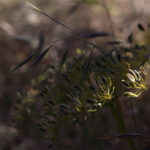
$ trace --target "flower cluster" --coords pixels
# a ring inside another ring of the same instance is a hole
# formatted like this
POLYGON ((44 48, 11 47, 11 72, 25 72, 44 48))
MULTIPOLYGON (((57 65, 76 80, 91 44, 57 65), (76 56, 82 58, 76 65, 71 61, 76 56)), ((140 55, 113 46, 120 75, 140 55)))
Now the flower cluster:
POLYGON ((99 102, 103 105, 104 104, 113 98, 113 95, 115 88, 112 84, 111 78, 107 77, 109 78, 101 77, 97 80, 98 86, 97 94, 99 102))
POLYGON ((135 98, 140 96, 147 88, 146 81, 146 77, 147 73, 145 69, 143 68, 145 67, 140 67, 140 71, 129 69, 129 71, 130 72, 126 73, 126 79, 124 80, 122 80, 123 86, 127 88, 132 90, 133 91, 125 92, 124 91, 124 95, 125 95, 129 97, 135 97, 135 98))

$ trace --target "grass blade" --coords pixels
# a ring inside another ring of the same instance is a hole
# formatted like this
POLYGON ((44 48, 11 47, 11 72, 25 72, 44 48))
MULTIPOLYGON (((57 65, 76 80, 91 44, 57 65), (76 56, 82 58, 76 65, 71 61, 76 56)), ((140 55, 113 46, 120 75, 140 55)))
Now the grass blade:
POLYGON ((116 45, 121 44, 121 41, 111 41, 106 44, 112 45, 116 45))
POLYGON ((142 24, 139 23, 137 26, 139 30, 144 31, 145 31, 145 30, 142 24))
POLYGON ((33 56, 34 56, 39 53, 43 46, 44 42, 44 38, 42 34, 40 34, 39 39, 39 43, 38 48, 34 51, 26 58, 19 64, 14 68, 11 70, 9 71, 11 72, 15 71, 21 67, 33 58, 33 56))
POLYGON ((130 33, 127 40, 130 44, 131 43, 133 42, 133 33, 130 33))
POLYGON ((69 51, 69 47, 68 50, 67 48, 63 56, 59 66, 61 67, 61 65, 62 67, 65 62, 69 51))
POLYGON ((96 32, 98 33, 93 33, 85 35, 84 38, 92 38, 101 37, 110 36, 110 34, 106 32, 96 32))
POLYGON ((74 33, 74 31, 69 27, 59 21, 52 17, 48 15, 44 12, 32 4, 28 2, 27 1, 27 5, 28 5, 35 10, 43 15, 47 17, 51 20, 57 24, 58 24, 66 29, 72 33, 73 33, 73 36, 77 39, 81 41, 90 45, 99 50, 104 54, 105 54, 105 51, 101 48, 93 43, 90 42, 85 40, 78 35, 79 34, 74 33))
POLYGON ((45 50, 40 54, 32 64, 30 68, 33 68, 34 67, 39 63, 49 50, 49 49, 53 47, 56 42, 56 41, 52 44, 45 50))

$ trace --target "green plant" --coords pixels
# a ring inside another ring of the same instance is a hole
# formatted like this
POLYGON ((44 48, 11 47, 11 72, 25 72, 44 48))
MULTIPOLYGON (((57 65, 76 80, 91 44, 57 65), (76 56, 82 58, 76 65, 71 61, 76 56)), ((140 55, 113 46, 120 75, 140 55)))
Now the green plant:
MULTIPOLYGON (((127 132, 121 113, 120 104, 119 100, 121 96, 124 96, 137 98, 148 89, 146 78, 147 74, 144 65, 145 57, 149 55, 148 50, 139 45, 133 44, 131 47, 119 46, 113 50, 103 54, 96 55, 93 49, 88 56, 86 51, 82 51, 82 54, 76 55, 71 62, 66 60, 68 52, 67 49, 59 64, 52 65, 49 67, 47 72, 31 82, 31 89, 23 94, 21 90, 19 93, 20 98, 18 102, 18 106, 16 109, 16 118, 18 125, 22 132, 26 128, 25 126, 38 127, 37 129, 40 136, 46 138, 52 142, 49 146, 51 147, 53 143, 59 144, 61 137, 61 133, 67 128, 71 126, 75 128, 76 125, 79 125, 94 146, 101 150, 103 147, 103 143, 95 137, 92 132, 88 130, 86 123, 91 114, 100 113, 108 105, 117 122, 121 133, 125 135, 127 132), (35 95, 31 95, 30 90, 37 91, 35 95), (41 106, 39 112, 37 104, 41 106), (32 119, 36 121, 32 124, 32 119), (137 57, 139 61, 137 63, 137 57), (40 85, 40 91, 38 88, 40 85)), ((131 149, 135 150, 137 148, 134 143, 130 138, 132 134, 127 137, 127 141, 131 149)), ((44 56, 48 50, 47 48, 38 58, 35 62, 36 65, 44 56)), ((95 47, 95 45, 82 39, 81 40, 95 47)), ((40 9, 34 8, 38 11, 45 15, 40 9)), ((58 23, 66 28, 71 29, 58 22, 58 23)), ((80 39, 77 35, 74 36, 80 39)))

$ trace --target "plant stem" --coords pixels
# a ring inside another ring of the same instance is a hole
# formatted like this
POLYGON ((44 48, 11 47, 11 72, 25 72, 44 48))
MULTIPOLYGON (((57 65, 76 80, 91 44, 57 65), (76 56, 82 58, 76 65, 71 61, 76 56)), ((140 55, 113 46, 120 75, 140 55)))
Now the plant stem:
POLYGON ((79 124, 82 129, 87 137, 90 139, 94 147, 95 146, 97 148, 99 149, 97 150, 102 150, 102 148, 100 144, 100 140, 99 142, 95 137, 93 137, 85 125, 86 124, 82 121, 78 121, 79 124))
POLYGON ((133 122, 136 132, 138 131, 137 126, 136 119, 136 115, 135 115, 133 103, 131 99, 129 100, 132 113, 133 122))
MULTIPOLYGON (((110 103, 109 105, 112 113, 116 120, 119 128, 122 133, 127 133, 126 130, 123 119, 122 118, 121 110, 116 109, 116 108, 113 103, 110 103)), ((126 139, 126 140, 128 143, 131 149, 132 150, 137 150, 137 149, 135 145, 131 139, 126 139)))
POLYGON ((106 4, 105 0, 104 0, 102 1, 101 2, 101 3, 106 13, 107 17, 109 21, 111 31, 113 40, 117 39, 115 37, 115 35, 114 26, 110 12, 106 4))

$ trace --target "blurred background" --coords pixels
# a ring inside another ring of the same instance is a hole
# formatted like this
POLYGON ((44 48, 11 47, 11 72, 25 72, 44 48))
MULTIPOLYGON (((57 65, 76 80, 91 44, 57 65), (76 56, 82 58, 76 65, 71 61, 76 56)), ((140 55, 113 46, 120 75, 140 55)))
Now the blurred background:
MULTIPOLYGON (((69 54, 70 58, 73 56, 77 48, 84 49, 89 48, 86 44, 74 38, 71 32, 67 30, 63 27, 37 12, 32 9, 25 2, 25 0, 0 0, 0 74, 0 150, 35 150, 33 149, 40 150, 43 145, 46 150, 47 148, 42 140, 39 141, 31 135, 22 137, 19 139, 16 138, 17 130, 12 124, 14 116, 14 112, 13 110, 14 104, 17 98, 17 90, 21 88, 27 88, 31 80, 38 77, 46 66, 51 63, 57 63, 68 46, 71 50, 69 54), (14 72, 9 71, 22 61, 38 47, 39 40, 42 35, 44 38, 44 44, 43 49, 49 45, 52 42, 56 40, 60 40, 48 53, 40 63, 33 71, 27 72, 25 71, 31 62, 14 72)), ((141 34, 137 28, 137 24, 141 23, 147 30, 150 16, 150 0, 42 0, 30 1, 30 2, 57 20, 58 20, 72 29, 75 33, 100 46, 105 42, 114 40, 114 35, 116 40, 123 42, 127 40, 128 35, 132 32, 135 36, 135 39, 143 43, 143 33, 141 34), (113 36, 105 36, 94 38, 88 38, 89 33, 96 33, 98 32, 110 33, 113 36)), ((150 107, 149 109, 150 102, 148 102, 148 93, 146 93, 141 102, 141 106, 147 115, 150 114, 150 107)), ((85 141, 81 144, 80 138, 76 138, 76 142, 74 143, 67 138, 68 142, 75 146, 71 149, 82 149, 82 145, 85 141)), ((147 116, 145 119, 146 125, 142 127, 143 132, 150 133, 149 124, 150 126, 150 121, 147 116)), ((120 149, 122 144, 121 142, 115 141, 119 143, 115 149, 120 149)), ((109 145, 106 149, 110 149, 109 145)), ((146 145, 149 145, 147 141, 146 145)))

